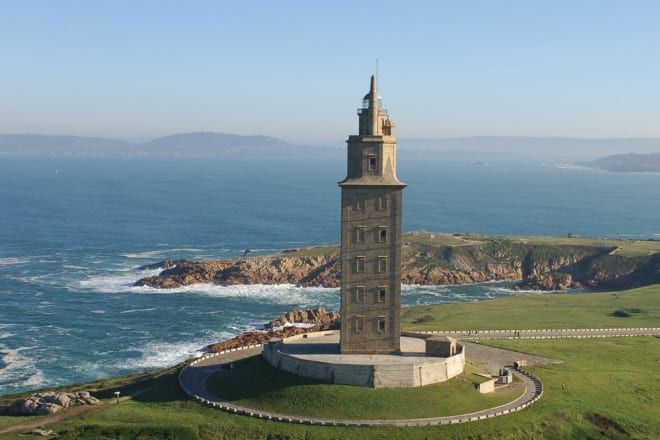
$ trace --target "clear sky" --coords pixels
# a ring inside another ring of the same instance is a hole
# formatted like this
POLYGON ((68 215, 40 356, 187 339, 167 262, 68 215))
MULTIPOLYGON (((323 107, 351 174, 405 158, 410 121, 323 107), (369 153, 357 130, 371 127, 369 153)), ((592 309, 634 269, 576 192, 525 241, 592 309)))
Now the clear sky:
POLYGON ((180 132, 199 131, 273 135, 296 143, 339 144, 357 130, 357 111, 379 58, 379 90, 401 137, 441 137, 494 135, 605 137, 660 137, 660 0, 428 1, 405 0, 353 1, 273 0, 265 1, 69 0, 0 0, 0 133, 76 134, 125 138, 156 137, 180 132))

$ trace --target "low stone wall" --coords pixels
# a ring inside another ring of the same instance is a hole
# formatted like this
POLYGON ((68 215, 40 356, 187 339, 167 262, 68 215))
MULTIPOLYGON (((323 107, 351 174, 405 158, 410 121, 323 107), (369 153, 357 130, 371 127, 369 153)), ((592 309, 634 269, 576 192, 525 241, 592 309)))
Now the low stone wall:
POLYGON ((283 371, 332 384, 339 384, 377 388, 416 387, 446 381, 464 372, 465 356, 465 350, 459 343, 457 347, 459 351, 456 355, 446 358, 438 358, 428 357, 421 361, 417 358, 411 357, 411 362, 407 363, 385 364, 341 364, 304 359, 280 351, 284 343, 290 343, 313 337, 320 337, 334 333, 329 331, 302 335, 297 335, 284 340, 274 341, 264 347, 262 355, 271 365, 283 371))
MULTIPOLYGON (((355 385, 368 387, 373 386, 374 378, 374 374, 373 367, 369 365, 352 365, 350 364, 338 365, 309 360, 303 360, 283 352, 279 350, 285 341, 275 341, 265 346, 262 355, 271 365, 283 371, 291 373, 300 376, 310 378, 332 384, 355 385)), ((296 339, 292 339, 287 338, 287 342, 292 342, 296 339)), ((299 340, 301 335, 292 337, 299 340)))
POLYGON ((495 379, 490 379, 484 382, 483 382, 478 385, 479 392, 483 394, 492 393, 495 391, 495 379))
POLYGON ((634 328, 631 327, 627 328, 597 328, 553 329, 489 330, 443 330, 402 332, 402 336, 421 337, 432 335, 452 335, 457 338, 473 340, 482 339, 559 339, 574 338, 579 339, 621 337, 653 336, 660 335, 660 327, 650 327, 634 328))
POLYGON ((300 416, 299 415, 281 414, 245 407, 221 400, 210 400, 195 393, 193 384, 198 382, 195 378, 195 366, 206 361, 212 361, 216 358, 216 366, 230 361, 227 358, 233 353, 245 350, 264 347, 260 344, 257 344, 224 351, 207 355, 192 361, 179 372, 179 384, 186 394, 204 404, 234 414, 240 414, 268 420, 309 425, 326 426, 361 427, 415 427, 467 423, 496 417, 520 411, 528 407, 540 399, 543 393, 543 386, 540 380, 530 373, 519 368, 513 371, 524 381, 527 390, 524 395, 507 404, 474 413, 418 419, 368 420, 335 419, 300 416))

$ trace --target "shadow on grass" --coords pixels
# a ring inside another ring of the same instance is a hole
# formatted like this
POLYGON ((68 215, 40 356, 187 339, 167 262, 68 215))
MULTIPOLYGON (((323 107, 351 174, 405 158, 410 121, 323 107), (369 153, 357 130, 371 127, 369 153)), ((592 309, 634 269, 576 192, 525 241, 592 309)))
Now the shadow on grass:
POLYGON ((209 391, 227 400, 233 401, 254 399, 264 395, 275 394, 284 389, 295 386, 314 385, 319 385, 323 382, 287 373, 272 367, 262 356, 256 356, 236 364, 233 370, 216 373, 209 378, 208 385, 209 391))
POLYGON ((179 368, 171 368, 154 374, 150 374, 143 378, 116 386, 101 389, 93 393, 96 397, 104 399, 111 399, 115 397, 115 392, 119 392, 121 396, 131 396, 132 400, 145 403, 160 403, 190 400, 192 399, 180 388, 178 380, 179 368))

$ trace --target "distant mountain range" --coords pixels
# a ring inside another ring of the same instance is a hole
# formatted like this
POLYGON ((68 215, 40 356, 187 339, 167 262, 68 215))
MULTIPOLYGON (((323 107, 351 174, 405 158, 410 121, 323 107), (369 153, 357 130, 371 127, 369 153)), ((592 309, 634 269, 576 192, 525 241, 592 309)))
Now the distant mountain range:
MULTIPOLYGON (((0 134, 0 155, 41 156, 117 157, 262 157, 344 158, 346 153, 344 145, 316 146, 295 144, 270 136, 252 136, 207 132, 176 134, 147 141, 133 142, 117 139, 60 135, 0 134)), ((633 138, 599 139, 544 137, 481 136, 434 139, 399 138, 399 155, 403 158, 420 158, 429 159, 458 158, 476 161, 487 161, 505 159, 530 159, 560 161, 566 163, 589 160, 603 156, 632 151, 648 153, 660 150, 660 138, 633 138)))
POLYGON ((660 152, 658 153, 639 154, 633 153, 613 155, 597 159, 592 161, 578 162, 578 165, 596 169, 600 169, 612 172, 633 172, 660 173, 660 152))
POLYGON ((100 156, 117 157, 226 157, 275 156, 279 155, 290 156, 297 155, 322 157, 333 153, 332 149, 292 144, 277 138, 266 136, 245 136, 221 133, 197 132, 171 135, 144 142, 130 142, 116 139, 62 135, 0 134, 0 154, 28 156, 67 156, 96 157, 100 156))

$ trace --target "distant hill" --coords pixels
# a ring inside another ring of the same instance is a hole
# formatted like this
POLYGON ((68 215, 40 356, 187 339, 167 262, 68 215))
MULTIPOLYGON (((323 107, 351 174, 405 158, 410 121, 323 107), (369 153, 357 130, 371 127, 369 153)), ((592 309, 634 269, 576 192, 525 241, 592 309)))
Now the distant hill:
POLYGON ((613 155, 597 159, 592 161, 578 162, 578 165, 596 169, 600 169, 612 172, 633 172, 660 173, 660 152, 643 154, 633 153, 613 155))
POLYGON ((287 157, 293 156, 306 157, 334 157, 344 153, 337 148, 332 148, 292 144, 277 138, 266 136, 246 136, 221 133, 199 132, 177 134, 159 138, 144 142, 131 142, 115 139, 88 137, 21 134, 0 134, 0 154, 27 156, 81 156, 134 157, 252 157, 261 156, 274 157, 278 156, 287 157))
MULTIPOLYGON (((290 143, 274 137, 259 135, 250 136, 210 132, 179 133, 146 141, 129 142, 124 140, 93 137, 22 134, 0 134, 0 155, 59 156, 136 157, 263 157, 345 158, 345 145, 341 141, 345 136, 338 136, 339 142, 331 146, 313 146, 290 143)), ((588 160, 607 155, 630 151, 645 153, 660 151, 660 138, 633 138, 601 139, 542 137, 478 136, 435 139, 399 138, 399 153, 401 158, 442 159, 465 159, 477 162, 506 159, 540 160, 559 161, 569 163, 579 160, 588 160)))

